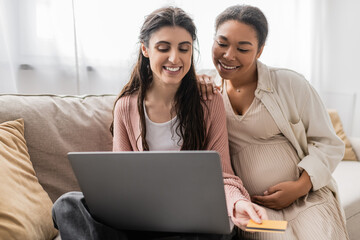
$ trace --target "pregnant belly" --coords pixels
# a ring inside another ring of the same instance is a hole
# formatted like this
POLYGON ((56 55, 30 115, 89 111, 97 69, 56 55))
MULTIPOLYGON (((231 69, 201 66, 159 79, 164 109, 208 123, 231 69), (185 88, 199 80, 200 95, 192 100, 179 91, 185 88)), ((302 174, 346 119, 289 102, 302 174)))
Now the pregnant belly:
POLYGON ((240 177, 244 184, 250 195, 261 195, 270 187, 285 181, 293 181, 299 179, 299 169, 297 165, 299 161, 298 157, 294 149, 290 143, 284 142, 283 143, 273 144, 252 145, 242 149, 242 151, 232 155, 232 161, 235 173, 240 177))

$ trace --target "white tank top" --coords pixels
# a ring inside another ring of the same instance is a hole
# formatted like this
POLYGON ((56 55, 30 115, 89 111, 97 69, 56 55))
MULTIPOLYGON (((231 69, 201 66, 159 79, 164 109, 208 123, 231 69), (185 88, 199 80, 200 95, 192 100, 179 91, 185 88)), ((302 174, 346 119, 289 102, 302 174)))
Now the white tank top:
POLYGON ((180 150, 183 143, 179 136, 175 132, 177 124, 177 116, 167 122, 161 123, 156 123, 150 120, 147 114, 146 109, 144 104, 145 119, 146 125, 146 140, 148 144, 150 151, 176 151, 180 150))

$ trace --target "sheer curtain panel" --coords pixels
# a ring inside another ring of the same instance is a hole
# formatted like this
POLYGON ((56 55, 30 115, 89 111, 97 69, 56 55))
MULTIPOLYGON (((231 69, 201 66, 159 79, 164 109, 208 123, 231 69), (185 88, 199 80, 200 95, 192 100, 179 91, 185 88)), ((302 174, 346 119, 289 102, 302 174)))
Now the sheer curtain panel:
POLYGON ((224 9, 235 4, 249 4, 259 7, 265 14, 269 22, 269 36, 261 60, 270 65, 287 67, 300 72, 310 79, 312 59, 311 43, 312 39, 312 24, 315 20, 311 14, 313 5, 311 0, 251 0, 239 2, 238 0, 211 1, 175 0, 137 0, 125 2, 116 0, 0 0, 0 31, 0 92, 75 94, 118 93, 129 77, 131 68, 136 60, 139 49, 137 37, 145 15, 158 8, 167 5, 172 5, 181 7, 192 16, 198 29, 199 46, 196 46, 200 53, 195 57, 197 69, 213 69, 211 54, 211 47, 213 42, 215 17, 224 9))

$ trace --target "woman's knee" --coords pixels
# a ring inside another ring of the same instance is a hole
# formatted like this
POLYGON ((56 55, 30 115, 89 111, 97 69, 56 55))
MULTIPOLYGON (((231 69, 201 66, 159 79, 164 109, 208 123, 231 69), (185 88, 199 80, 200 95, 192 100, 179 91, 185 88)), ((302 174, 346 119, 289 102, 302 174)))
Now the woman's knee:
POLYGON ((64 194, 57 199, 54 203, 52 209, 53 218, 55 219, 57 217, 61 215, 66 215, 69 213, 74 212, 75 209, 78 209, 82 207, 82 200, 84 197, 82 193, 83 192, 77 192, 73 191, 75 192, 69 192, 64 194))

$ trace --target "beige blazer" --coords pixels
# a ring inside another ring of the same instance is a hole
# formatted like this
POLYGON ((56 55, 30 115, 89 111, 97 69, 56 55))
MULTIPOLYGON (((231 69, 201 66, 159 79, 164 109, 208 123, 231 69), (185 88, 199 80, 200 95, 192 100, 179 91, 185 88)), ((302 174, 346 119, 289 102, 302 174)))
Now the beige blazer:
POLYGON ((302 75, 291 70, 280 68, 269 67, 259 61, 257 64, 258 74, 258 85, 255 94, 267 108, 281 131, 289 140, 296 150, 301 160, 298 165, 300 169, 305 169, 309 175, 311 179, 314 191, 327 186, 337 195, 337 186, 331 174, 344 156, 345 146, 341 139, 336 135, 325 107, 316 91, 302 75))

